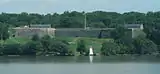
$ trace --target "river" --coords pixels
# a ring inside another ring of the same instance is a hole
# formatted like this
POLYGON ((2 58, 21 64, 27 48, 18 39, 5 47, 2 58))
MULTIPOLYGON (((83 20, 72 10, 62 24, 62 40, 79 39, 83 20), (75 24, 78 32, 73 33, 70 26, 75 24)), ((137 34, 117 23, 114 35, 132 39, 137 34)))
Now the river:
POLYGON ((152 57, 148 56, 149 57, 144 56, 146 57, 0 57, 0 74, 160 74, 160 58, 156 57, 152 57))

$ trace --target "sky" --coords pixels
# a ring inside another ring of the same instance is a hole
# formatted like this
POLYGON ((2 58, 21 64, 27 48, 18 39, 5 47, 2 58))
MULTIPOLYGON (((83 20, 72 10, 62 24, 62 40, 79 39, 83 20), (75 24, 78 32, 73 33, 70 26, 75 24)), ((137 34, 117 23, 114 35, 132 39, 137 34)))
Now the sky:
POLYGON ((150 11, 160 11, 160 0, 0 0, 0 12, 15 13, 27 12, 30 13, 55 13, 55 12, 59 13, 63 13, 65 11, 83 11, 87 12, 96 11, 100 11, 117 12, 122 13, 126 12, 135 11, 142 12, 144 13, 150 11))

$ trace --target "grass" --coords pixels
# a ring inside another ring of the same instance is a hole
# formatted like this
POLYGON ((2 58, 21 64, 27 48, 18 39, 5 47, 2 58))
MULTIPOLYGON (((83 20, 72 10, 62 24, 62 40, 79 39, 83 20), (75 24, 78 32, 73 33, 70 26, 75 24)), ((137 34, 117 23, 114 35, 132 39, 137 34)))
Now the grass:
MULTIPOLYGON (((95 52, 98 53, 99 53, 102 46, 102 44, 104 41, 108 41, 113 39, 101 39, 93 38, 79 37, 56 37, 56 39, 60 40, 64 40, 70 43, 69 48, 71 51, 75 52, 76 50, 77 45, 77 41, 81 39, 85 40, 86 46, 89 51, 90 46, 92 46, 95 52)), ((15 37, 7 39, 4 43, 7 44, 12 44, 17 43, 24 44, 28 42, 28 41, 32 41, 28 38, 20 37, 15 37)), ((1 40, 0 43, 2 42, 1 40)))
MULTIPOLYGON (((31 40, 29 38, 19 37, 13 37, 8 39, 3 43, 6 44, 12 44, 17 43, 24 44, 28 42, 29 41, 31 40)), ((0 41, 2 43, 4 41, 0 41)))
POLYGON ((55 38, 58 39, 64 40, 70 43, 70 47, 69 45, 70 50, 75 51, 76 51, 77 43, 78 40, 81 39, 85 40, 87 49, 91 48, 89 47, 92 46, 95 52, 98 53, 99 53, 102 46, 102 44, 104 41, 108 41, 113 39, 101 39, 93 38, 79 37, 57 37, 59 38, 55 38))
POLYGON ((86 42, 87 49, 91 48, 89 47, 92 46, 95 52, 100 52, 100 50, 102 46, 102 44, 103 42, 111 40, 112 39, 104 39, 90 38, 81 38, 84 39, 86 42))

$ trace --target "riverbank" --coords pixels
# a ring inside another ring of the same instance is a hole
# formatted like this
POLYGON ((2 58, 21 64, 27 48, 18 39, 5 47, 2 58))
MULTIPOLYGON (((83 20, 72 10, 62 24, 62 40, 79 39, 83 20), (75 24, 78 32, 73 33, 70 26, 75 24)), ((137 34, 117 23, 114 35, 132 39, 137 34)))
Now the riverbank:
POLYGON ((102 43, 106 41, 113 40, 111 39, 104 39, 92 38, 76 37, 75 38, 69 37, 58 37, 48 40, 48 42, 47 41, 47 39, 42 41, 42 39, 38 41, 32 41, 32 39, 21 37, 14 37, 10 38, 3 42, 4 41, 0 41, 2 45, 0 52, 1 52, 1 55, 7 55, 7 54, 12 55, 30 55, 45 56, 80 56, 80 52, 79 54, 76 49, 77 49, 77 42, 80 40, 84 40, 85 42, 86 50, 89 50, 90 46, 92 46, 94 50, 94 54, 95 52, 98 56, 100 54, 100 50, 102 46, 102 43), (62 52, 58 51, 60 52, 53 52, 53 51, 57 50, 55 51, 60 50, 61 50, 68 53, 61 54, 61 55, 59 54, 62 52), (58 45, 64 47, 64 48, 60 49, 62 48, 57 47, 58 45), (50 46, 44 45, 47 44, 45 43, 49 43, 50 46), (45 49, 49 52, 47 52, 44 50, 45 49), (54 42, 56 43, 51 43, 54 42), (53 41, 51 42, 49 41, 53 41), (44 42, 45 44, 43 44, 44 42), (6 54, 4 54, 5 52, 6 54))
POLYGON ((102 63, 100 64, 105 63, 128 63, 126 62, 130 63, 128 62, 137 63, 159 63, 160 61, 160 57, 152 56, 95 56, 91 57, 85 56, 2 56, 4 57, 0 56, 0 63, 25 63, 29 62, 29 63, 33 62, 31 63, 73 63, 71 64, 78 63, 91 63, 89 62, 96 63, 102 63))
MULTIPOLYGON (((110 56, 114 55, 119 56, 123 56, 136 55, 134 54, 141 55, 159 55, 159 48, 156 46, 157 45, 150 40, 146 39, 143 36, 141 39, 141 37, 129 40, 128 44, 124 44, 123 41, 111 39, 103 39, 93 38, 77 37, 71 38, 73 37, 61 37, 51 38, 51 37, 47 35, 43 37, 39 38, 39 37, 35 35, 31 38, 24 38, 16 37, 10 38, 4 41, 0 41, 1 42, 0 49, 0 54, 1 56, 10 55, 18 55, 22 56, 26 55, 37 56, 88 56, 89 54, 89 48, 92 47, 93 49, 93 53, 97 56, 103 55, 106 56, 110 56), (149 44, 151 45, 148 45, 149 44)), ((124 41, 125 43, 125 38, 124 41)), ((126 41, 128 41, 127 39, 126 41)))

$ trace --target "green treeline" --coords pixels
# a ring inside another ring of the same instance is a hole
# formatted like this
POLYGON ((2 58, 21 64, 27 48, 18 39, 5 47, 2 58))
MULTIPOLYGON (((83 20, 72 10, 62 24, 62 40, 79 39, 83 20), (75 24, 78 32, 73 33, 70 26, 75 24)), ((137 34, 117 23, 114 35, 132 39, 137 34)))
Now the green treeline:
POLYGON ((70 51, 68 47, 68 43, 62 40, 57 40, 53 38, 52 38, 48 35, 43 36, 45 37, 40 38, 36 35, 34 35, 31 39, 31 41, 28 41, 28 42, 24 44, 20 43, 16 43, 8 44, 10 43, 6 44, 2 44, 0 48, 0 55, 29 55, 33 56, 40 55, 46 55, 51 54, 55 56, 69 56, 74 55, 72 51, 70 51))
MULTIPOLYGON (((76 48, 74 49, 73 49, 69 47, 73 44, 63 38, 53 38, 48 35, 46 35, 40 38, 37 34, 36 34, 32 36, 32 38, 25 43, 20 43, 22 42, 16 43, 5 43, 5 42, 7 38, 5 38, 1 41, 0 50, 0 55, 24 55, 41 56, 45 55, 60 56, 82 56, 87 56, 89 52, 89 51, 86 41, 88 39, 78 38, 80 39, 76 38, 77 39, 75 44, 76 48)), ((112 39, 105 40, 102 40, 100 45, 95 44, 93 47, 102 45, 100 49, 95 49, 94 47, 94 50, 95 55, 98 53, 98 54, 106 56, 117 55, 117 56, 126 55, 158 55, 160 54, 159 50, 160 51, 157 44, 156 44, 151 40, 147 38, 145 34, 142 34, 135 38, 131 38, 131 37, 127 35, 127 32, 125 28, 120 26, 121 27, 117 27, 114 31, 113 29, 111 33, 112 39), (97 50, 101 50, 98 52, 95 52, 97 50)), ((93 43, 92 41, 97 42, 95 41, 100 39, 96 38, 94 39, 88 43, 93 43)), ((4 33, 3 33, 2 35, 9 35, 4 33)), ((8 36, 3 36, 6 37, 8 36)))
MULTIPOLYGON (((106 55, 132 54, 159 54, 160 44, 160 37, 159 39, 160 33, 160 12, 149 12, 145 13, 135 12, 127 12, 122 14, 114 12, 95 11, 86 13, 82 12, 78 12, 74 11, 70 12, 66 11, 65 13, 59 14, 56 13, 43 15, 43 14, 32 13, 28 13, 24 12, 19 14, 9 13, 1 13, 0 16, 0 28, 1 48, 1 55, 8 54, 12 53, 13 54, 29 54, 40 55, 50 53, 52 53, 56 55, 71 55, 75 54, 75 51, 71 51, 68 47, 69 43, 67 41, 59 40, 54 39, 56 38, 51 38, 43 37, 38 39, 37 40, 38 36, 34 38, 34 36, 33 35, 32 41, 28 41, 28 43, 24 44, 18 43, 20 44, 4 44, 5 40, 9 38, 12 34, 13 31, 10 29, 13 27, 17 27, 32 24, 50 24, 55 28, 83 28, 84 26, 84 15, 86 15, 87 22, 87 26, 89 27, 102 28, 108 28, 106 27, 113 28, 117 28, 111 32, 111 36, 114 40, 110 41, 106 41, 102 43, 101 54, 106 55), (128 36, 126 30, 125 32, 125 28, 121 27, 125 24, 144 24, 144 30, 145 34, 132 39, 128 36), (13 50, 10 49, 15 49, 14 51, 18 51, 13 53, 11 51, 13 50)), ((76 51, 83 55, 88 53, 88 52, 85 45, 85 41, 83 40, 78 42, 77 43, 77 49, 76 51)))
POLYGON ((156 44, 151 40, 147 38, 145 34, 142 34, 134 38, 129 37, 125 28, 121 27, 117 27, 116 30, 113 30, 111 36, 112 34, 112 38, 115 40, 111 41, 105 42, 102 44, 101 53, 103 55, 108 55, 106 56, 113 55, 128 55, 126 54, 131 55, 159 55, 159 51, 160 51, 157 44, 156 44))

